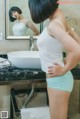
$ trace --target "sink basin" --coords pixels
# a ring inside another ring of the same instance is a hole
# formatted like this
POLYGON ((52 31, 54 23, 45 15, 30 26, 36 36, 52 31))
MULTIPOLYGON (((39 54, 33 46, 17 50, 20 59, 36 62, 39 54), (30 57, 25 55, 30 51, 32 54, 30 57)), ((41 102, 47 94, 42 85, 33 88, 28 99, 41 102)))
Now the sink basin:
POLYGON ((8 58, 8 59, 11 63, 12 64, 16 67, 19 68, 23 68, 36 69, 36 68, 39 69, 41 68, 40 58, 39 53, 38 51, 13 51, 15 52, 10 52, 7 54, 8 58))

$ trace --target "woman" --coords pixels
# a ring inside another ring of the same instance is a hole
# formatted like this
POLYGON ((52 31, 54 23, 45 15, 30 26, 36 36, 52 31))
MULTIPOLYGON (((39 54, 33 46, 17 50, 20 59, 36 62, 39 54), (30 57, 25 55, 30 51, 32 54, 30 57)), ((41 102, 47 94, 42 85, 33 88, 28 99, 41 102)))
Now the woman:
POLYGON ((11 7, 9 11, 9 18, 11 22, 12 22, 16 21, 12 29, 13 30, 13 34, 16 36, 26 36, 27 29, 30 28, 34 33, 34 35, 38 35, 39 34, 39 30, 34 26, 32 22, 25 18, 22 14, 22 12, 20 8, 13 6, 15 7, 11 7))
POLYGON ((79 63, 80 59, 80 47, 79 42, 80 44, 80 39, 75 32, 71 29, 67 23, 65 18, 61 10, 58 8, 59 4, 58 0, 29 0, 29 7, 32 19, 35 23, 40 23, 44 21, 49 18, 49 23, 48 25, 39 36, 37 42, 38 47, 40 55, 41 61, 42 70, 47 73, 46 74, 47 88, 48 89, 49 103, 50 113, 51 119, 67 119, 68 106, 69 98, 73 88, 74 80, 73 82, 73 77, 70 71, 73 68, 79 63), (66 57, 65 62, 63 60, 62 49, 64 48, 66 49, 68 53, 66 57))

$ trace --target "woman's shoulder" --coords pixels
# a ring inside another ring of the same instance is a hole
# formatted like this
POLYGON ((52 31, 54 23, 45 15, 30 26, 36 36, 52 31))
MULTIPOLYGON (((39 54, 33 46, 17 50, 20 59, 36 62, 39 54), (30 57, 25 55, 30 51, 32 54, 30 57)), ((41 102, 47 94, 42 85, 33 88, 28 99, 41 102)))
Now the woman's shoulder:
POLYGON ((60 27, 67 32, 67 25, 66 18, 54 18, 56 19, 52 19, 48 25, 48 30, 54 29, 54 31, 56 26, 58 30, 59 26, 60 27), (53 27, 52 28, 52 26, 53 26, 53 27))
POLYGON ((52 37, 53 32, 55 34, 56 33, 57 34, 62 31, 64 31, 68 33, 67 25, 65 16, 64 18, 57 17, 57 18, 51 20, 48 25, 47 28, 48 32, 52 37), (60 30, 61 30, 61 31, 60 32, 60 30))

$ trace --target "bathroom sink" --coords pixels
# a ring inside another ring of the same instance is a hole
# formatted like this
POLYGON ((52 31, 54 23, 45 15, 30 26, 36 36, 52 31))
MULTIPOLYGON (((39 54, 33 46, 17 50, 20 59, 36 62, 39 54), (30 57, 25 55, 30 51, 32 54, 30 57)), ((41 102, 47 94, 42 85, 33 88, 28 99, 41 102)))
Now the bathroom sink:
POLYGON ((23 68, 36 69, 40 69, 41 68, 40 59, 39 52, 37 51, 13 51, 15 52, 11 52, 7 53, 8 59, 11 63, 12 64, 16 67, 19 68, 23 68))

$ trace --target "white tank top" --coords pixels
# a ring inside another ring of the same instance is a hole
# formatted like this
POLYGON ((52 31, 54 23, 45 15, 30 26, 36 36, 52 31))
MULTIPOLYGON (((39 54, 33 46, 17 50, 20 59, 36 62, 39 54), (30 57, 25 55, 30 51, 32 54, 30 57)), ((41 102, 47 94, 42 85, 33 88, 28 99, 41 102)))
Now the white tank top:
POLYGON ((62 44, 58 41, 60 40, 55 39, 55 38, 50 36, 47 31, 47 27, 46 26, 42 33, 38 36, 37 42, 37 46, 39 50, 40 57, 41 61, 41 67, 44 72, 48 73, 48 67, 50 66, 54 66, 54 63, 58 63, 59 64, 63 67, 64 66, 63 59, 63 53, 62 55, 63 48, 62 44))
POLYGON ((17 23, 19 22, 15 23, 15 24, 12 29, 14 36, 26 36, 27 31, 28 27, 27 28, 26 24, 22 23, 17 23))

